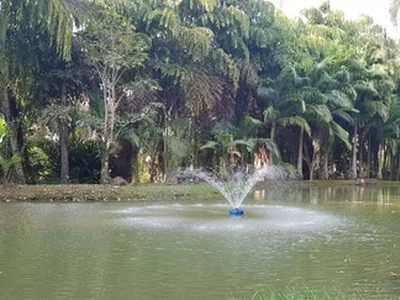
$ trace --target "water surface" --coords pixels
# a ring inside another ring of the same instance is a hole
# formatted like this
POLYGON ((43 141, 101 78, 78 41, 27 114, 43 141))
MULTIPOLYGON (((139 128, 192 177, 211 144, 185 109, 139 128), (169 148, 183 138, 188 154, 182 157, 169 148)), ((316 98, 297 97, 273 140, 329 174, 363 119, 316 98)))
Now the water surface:
POLYGON ((35 204, 25 203, 5 203, 0 205, 0 299, 21 300, 66 299, 94 299, 98 300, 127 299, 226 299, 232 296, 251 296, 256 291, 267 287, 278 288, 303 285, 317 289, 335 288, 346 291, 356 290, 374 295, 376 299, 390 299, 400 296, 400 262, 400 187, 290 186, 286 185, 257 190, 244 204, 246 214, 243 218, 228 217, 226 201, 192 202, 172 202, 167 199, 157 199, 153 202, 139 205, 132 203, 35 204))

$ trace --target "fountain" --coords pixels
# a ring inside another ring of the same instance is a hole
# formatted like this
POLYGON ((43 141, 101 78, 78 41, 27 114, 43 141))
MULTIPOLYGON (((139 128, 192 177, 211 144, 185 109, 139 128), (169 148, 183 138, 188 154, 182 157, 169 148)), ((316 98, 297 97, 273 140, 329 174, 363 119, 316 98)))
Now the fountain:
POLYGON ((224 176, 211 174, 212 173, 199 170, 191 171, 185 171, 183 176, 194 176, 205 181, 215 187, 225 198, 231 206, 229 214, 233 216, 240 216, 244 214, 244 211, 241 206, 246 197, 256 185, 259 182, 267 180, 280 179, 285 178, 285 173, 283 169, 277 166, 264 166, 264 167, 251 171, 243 172, 238 170, 234 171, 233 170, 224 176))

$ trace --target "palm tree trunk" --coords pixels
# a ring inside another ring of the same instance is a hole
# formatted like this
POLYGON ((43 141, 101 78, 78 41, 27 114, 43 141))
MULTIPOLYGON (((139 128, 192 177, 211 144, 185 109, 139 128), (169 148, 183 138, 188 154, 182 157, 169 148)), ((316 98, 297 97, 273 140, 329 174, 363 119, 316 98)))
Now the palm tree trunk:
POLYGON ((303 148, 304 132, 303 128, 300 128, 300 134, 298 151, 297 166, 297 170, 300 177, 301 178, 303 178, 303 148))
POLYGON ((387 179, 388 171, 388 152, 389 150, 387 146, 385 146, 384 150, 383 167, 383 179, 387 179))
POLYGON ((191 138, 190 136, 191 144, 191 154, 190 165, 191 169, 195 169, 197 166, 197 154, 198 144, 196 130, 196 122, 195 118, 192 118, 190 122, 190 132, 191 138))
POLYGON ((320 144, 320 152, 321 152, 320 156, 320 160, 319 179, 324 180, 329 180, 328 165, 329 151, 330 153, 328 142, 326 136, 322 130, 320 130, 319 138, 320 144))
POLYGON ((310 180, 314 180, 318 177, 318 173, 321 159, 320 144, 320 142, 318 138, 314 138, 312 142, 313 148, 313 156, 311 165, 310 176, 310 180))
MULTIPOLYGON (((270 137, 271 141, 274 142, 275 142, 276 125, 277 124, 273 123, 271 128, 270 137)), ((273 164, 274 162, 274 156, 272 152, 270 152, 270 164, 273 164)))
POLYGON ((358 177, 363 176, 364 176, 364 160, 363 156, 364 152, 364 141, 363 134, 362 134, 359 129, 358 136, 358 162, 359 168, 358 173, 358 177))
POLYGON ((355 180, 357 177, 357 144, 358 140, 357 135, 358 137, 357 128, 357 124, 354 124, 353 136, 352 155, 350 167, 349 178, 355 180))
MULTIPOLYGON (((9 129, 8 135, 10 143, 11 152, 11 156, 17 157, 21 158, 21 155, 18 143, 18 133, 17 126, 15 118, 15 113, 12 111, 10 103, 11 99, 10 100, 9 92, 5 89, 1 89, 0 91, 2 94, 3 104, 3 110, 5 118, 6 123, 9 129)), ((14 164, 15 174, 11 181, 19 184, 26 184, 25 176, 22 164, 19 160, 14 164)))
MULTIPOLYGON (((69 178, 69 148, 68 150, 69 136, 68 123, 66 118, 63 116, 60 121, 60 141, 61 163, 61 182, 64 183, 68 182, 69 178)), ((63 81, 61 89, 61 105, 65 108, 68 106, 67 99, 66 83, 63 81)))
POLYGON ((371 135, 369 132, 368 139, 368 145, 367 162, 367 178, 370 178, 371 164, 371 157, 372 153, 371 144, 371 135))
POLYGON ((379 146, 378 155, 378 171, 377 176, 379 180, 382 180, 383 178, 382 169, 383 171, 384 163, 384 147, 381 143, 379 146))
POLYGON ((169 126, 168 121, 168 115, 166 110, 164 106, 164 130, 163 149, 163 155, 164 175, 164 182, 166 182, 168 174, 169 169, 168 162, 168 133, 169 135, 168 126, 169 126))
POLYGON ((400 152, 398 152, 396 156, 396 175, 395 180, 398 181, 399 181, 400 171, 400 152))
POLYGON ((320 179, 324 180, 328 180, 329 179, 328 162, 328 153, 324 153, 321 157, 321 164, 320 175, 320 179))
POLYGON ((310 180, 319 179, 321 179, 321 147, 322 143, 323 133, 322 129, 318 129, 318 131, 317 136, 312 139, 313 152, 313 156, 312 161, 310 173, 310 180))
POLYGON ((396 171, 395 173, 396 165, 396 154, 391 153, 390 160, 390 180, 393 181, 395 180, 395 175, 396 171))

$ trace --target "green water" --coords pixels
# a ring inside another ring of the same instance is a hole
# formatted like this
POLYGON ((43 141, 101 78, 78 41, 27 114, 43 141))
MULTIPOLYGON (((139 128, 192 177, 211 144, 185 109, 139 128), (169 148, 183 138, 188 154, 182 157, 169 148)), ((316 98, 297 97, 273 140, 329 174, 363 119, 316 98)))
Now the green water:
POLYGON ((130 203, 51 204, 5 203, 0 205, 0 299, 24 300, 69 299, 123 300, 128 299, 226 299, 230 297, 251 297, 255 291, 268 287, 279 288, 305 286, 316 289, 335 289, 365 293, 377 299, 400 299, 400 187, 330 187, 280 186, 257 191, 245 203, 246 216, 242 218, 229 218, 223 198, 218 203, 176 202, 162 199, 140 206, 130 203))

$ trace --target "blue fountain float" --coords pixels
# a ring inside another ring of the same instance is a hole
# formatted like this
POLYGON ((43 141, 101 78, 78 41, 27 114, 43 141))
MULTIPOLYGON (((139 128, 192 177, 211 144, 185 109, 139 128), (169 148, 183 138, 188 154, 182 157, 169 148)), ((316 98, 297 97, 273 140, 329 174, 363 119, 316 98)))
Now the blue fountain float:
POLYGON ((234 216, 240 216, 244 214, 244 210, 238 207, 239 208, 230 209, 229 211, 229 215, 234 216))

